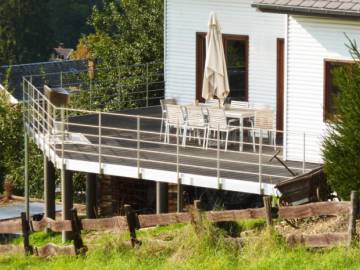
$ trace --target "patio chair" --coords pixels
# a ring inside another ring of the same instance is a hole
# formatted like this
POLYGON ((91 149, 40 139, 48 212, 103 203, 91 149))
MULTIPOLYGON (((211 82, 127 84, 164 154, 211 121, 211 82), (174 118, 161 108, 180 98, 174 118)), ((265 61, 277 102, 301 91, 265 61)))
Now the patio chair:
POLYGON ((185 123, 184 119, 184 115, 181 105, 167 104, 165 108, 166 108, 165 130, 164 144, 165 143, 170 143, 170 134, 171 128, 180 128, 180 135, 185 123))
POLYGON ((251 133, 253 144, 253 149, 254 153, 256 150, 255 143, 255 138, 257 134, 259 137, 261 132, 262 134, 262 130, 267 132, 267 136, 269 140, 269 143, 273 143, 275 150, 276 148, 276 131, 274 127, 274 123, 273 119, 274 115, 273 110, 269 107, 264 107, 261 109, 259 109, 255 111, 255 115, 254 120, 250 120, 251 124, 251 133), (255 130, 260 130, 260 132, 255 132, 257 131, 255 130))
POLYGON ((208 99, 210 100, 206 100, 205 103, 207 105, 213 106, 217 106, 218 108, 219 104, 219 100, 217 99, 208 99))
POLYGON ((238 101, 232 100, 231 103, 231 108, 249 108, 249 102, 245 101, 238 101))
POLYGON ((165 128, 164 124, 166 117, 166 105, 169 104, 175 105, 177 104, 176 99, 172 98, 168 98, 170 99, 164 99, 160 100, 162 114, 160 130, 160 141, 163 133, 163 129, 165 128))
POLYGON ((208 112, 208 127, 206 139, 206 149, 208 149, 209 139, 209 135, 213 130, 216 135, 218 130, 220 132, 219 137, 221 133, 225 133, 225 151, 227 151, 228 145, 229 132, 233 132, 239 130, 239 127, 233 126, 231 126, 232 123, 236 121, 237 120, 233 120, 227 121, 227 119, 224 110, 220 109, 212 108, 207 108, 208 112))
POLYGON ((206 135, 207 131, 207 124, 206 120, 205 115, 203 112, 203 107, 198 107, 190 106, 188 107, 184 107, 186 115, 186 118, 184 128, 183 139, 182 143, 185 148, 186 144, 186 141, 188 136, 188 132, 190 132, 190 139, 191 137, 191 131, 194 131, 195 135, 197 135, 199 143, 200 146, 201 144, 200 131, 204 132, 203 133, 203 148, 205 148, 206 135))

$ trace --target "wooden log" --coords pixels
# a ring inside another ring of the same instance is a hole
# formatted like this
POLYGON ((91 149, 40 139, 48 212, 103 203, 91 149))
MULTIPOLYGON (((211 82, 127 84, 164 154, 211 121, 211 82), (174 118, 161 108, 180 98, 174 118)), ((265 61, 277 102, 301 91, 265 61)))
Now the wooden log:
POLYGON ((141 229, 142 228, 153 227, 159 225, 165 225, 183 223, 190 223, 191 221, 191 215, 188 213, 172 213, 168 214, 150 215, 140 215, 138 216, 141 229))
POLYGON ((124 208, 127 221, 128 225, 129 232, 130 234, 131 244, 134 248, 136 245, 140 245, 141 243, 136 237, 136 229, 139 229, 140 227, 138 218, 135 212, 130 205, 125 205, 124 208))
POLYGON ((270 196, 265 196, 264 195, 263 200, 265 211, 267 225, 271 226, 273 224, 272 219, 272 197, 270 196))
POLYGON ((333 247, 343 245, 347 245, 348 241, 348 234, 346 233, 325 233, 323 234, 310 235, 300 234, 296 234, 288 235, 286 241, 287 239, 287 242, 290 246, 303 245, 307 247, 317 248, 328 247, 333 247))
POLYGON ((16 245, 0 245, 0 254, 12 255, 15 254, 20 254, 24 252, 24 248, 22 246, 16 245))
POLYGON ((21 220, 12 220, 10 221, 6 221, 0 222, 0 233, 3 234, 13 234, 20 233, 22 230, 22 225, 21 220))
POLYGON ((74 209, 71 209, 71 216, 72 232, 72 236, 75 250, 76 254, 84 253, 86 252, 86 248, 83 243, 81 236, 81 232, 82 226, 80 219, 78 217, 76 208, 72 208, 74 209))
POLYGON ((298 218, 304 218, 320 216, 339 216, 350 213, 350 206, 349 202, 318 202, 316 203, 312 203, 303 205, 282 207, 279 209, 278 214, 279 218, 285 219, 298 218))
POLYGON ((49 257, 61 255, 76 255, 76 251, 73 245, 63 246, 59 246, 51 243, 44 246, 35 248, 36 254, 41 257, 49 257))
POLYGON ((265 209, 263 208, 254 208, 252 209, 237 210, 217 211, 213 211, 207 212, 205 213, 208 220, 212 222, 232 221, 244 219, 250 219, 265 218, 266 216, 265 209))
POLYGON ((358 214, 358 194, 356 191, 352 191, 351 193, 350 210, 349 220, 348 233, 348 245, 351 245, 356 236, 356 218, 358 214))
POLYGON ((42 220, 38 221, 32 221, 32 230, 35 231, 42 231, 46 229, 49 229, 53 231, 54 232, 68 231, 68 232, 72 231, 72 227, 71 222, 70 220, 60 221, 56 221, 50 218, 48 218, 44 217, 42 220))
POLYGON ((122 216, 119 216, 110 218, 94 219, 82 219, 81 221, 83 230, 93 230, 97 231, 98 230, 102 231, 105 230, 122 231, 126 230, 128 227, 126 217, 122 216))
POLYGON ((25 254, 25 255, 29 255, 33 254, 33 249, 30 243, 29 236, 30 238, 30 230, 29 221, 27 220, 26 213, 22 211, 21 216, 22 233, 23 237, 23 243, 25 254))

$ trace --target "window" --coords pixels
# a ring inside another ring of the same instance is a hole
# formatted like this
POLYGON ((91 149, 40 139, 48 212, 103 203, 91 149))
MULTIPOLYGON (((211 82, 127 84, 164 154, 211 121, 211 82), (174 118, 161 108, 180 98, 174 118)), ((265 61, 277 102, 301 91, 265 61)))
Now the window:
POLYGON ((329 60, 325 60, 325 64, 324 67, 325 71, 324 90, 324 121, 327 121, 332 119, 336 113, 335 99, 339 94, 339 90, 334 81, 334 74, 335 70, 346 66, 350 67, 352 62, 350 61, 329 60))
MULTIPOLYGON (((227 64, 228 78, 229 79, 230 95, 229 95, 232 100, 248 101, 248 36, 230 35, 223 34, 223 41, 225 56, 227 64)), ((202 100, 201 93, 202 95, 202 86, 206 54, 206 33, 197 33, 196 40, 196 97, 198 100, 202 100)))

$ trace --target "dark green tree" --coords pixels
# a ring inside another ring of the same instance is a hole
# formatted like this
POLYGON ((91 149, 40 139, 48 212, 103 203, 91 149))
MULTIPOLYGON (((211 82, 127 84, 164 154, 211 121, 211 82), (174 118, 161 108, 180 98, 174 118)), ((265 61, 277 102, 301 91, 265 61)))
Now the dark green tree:
POLYGON ((338 194, 342 199, 348 199, 352 189, 360 192, 360 61, 360 54, 356 43, 350 40, 349 50, 354 60, 354 64, 339 68, 334 71, 334 82, 339 90, 339 95, 335 98, 336 112, 332 120, 328 125, 328 134, 324 141, 324 145, 323 153, 325 165, 325 170, 327 174, 329 184, 338 194))
POLYGON ((52 31, 49 25, 49 17, 48 0, 44 0, 40 1, 36 0, 2 0, 0 3, 0 65, 11 64, 26 63, 30 62, 43 61, 48 59, 51 53, 53 46, 53 38, 52 31))

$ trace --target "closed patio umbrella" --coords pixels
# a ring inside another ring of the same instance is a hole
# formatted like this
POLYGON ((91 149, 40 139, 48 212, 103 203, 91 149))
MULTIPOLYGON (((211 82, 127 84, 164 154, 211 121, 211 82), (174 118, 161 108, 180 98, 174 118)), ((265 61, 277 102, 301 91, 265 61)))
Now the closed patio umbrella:
POLYGON ((209 26, 208 32, 206 38, 206 57, 204 75, 202 93, 202 97, 207 100, 212 98, 217 97, 222 104, 228 95, 230 91, 227 70, 224 51, 222 39, 222 35, 219 23, 216 16, 214 12, 210 13, 208 28, 209 26))

